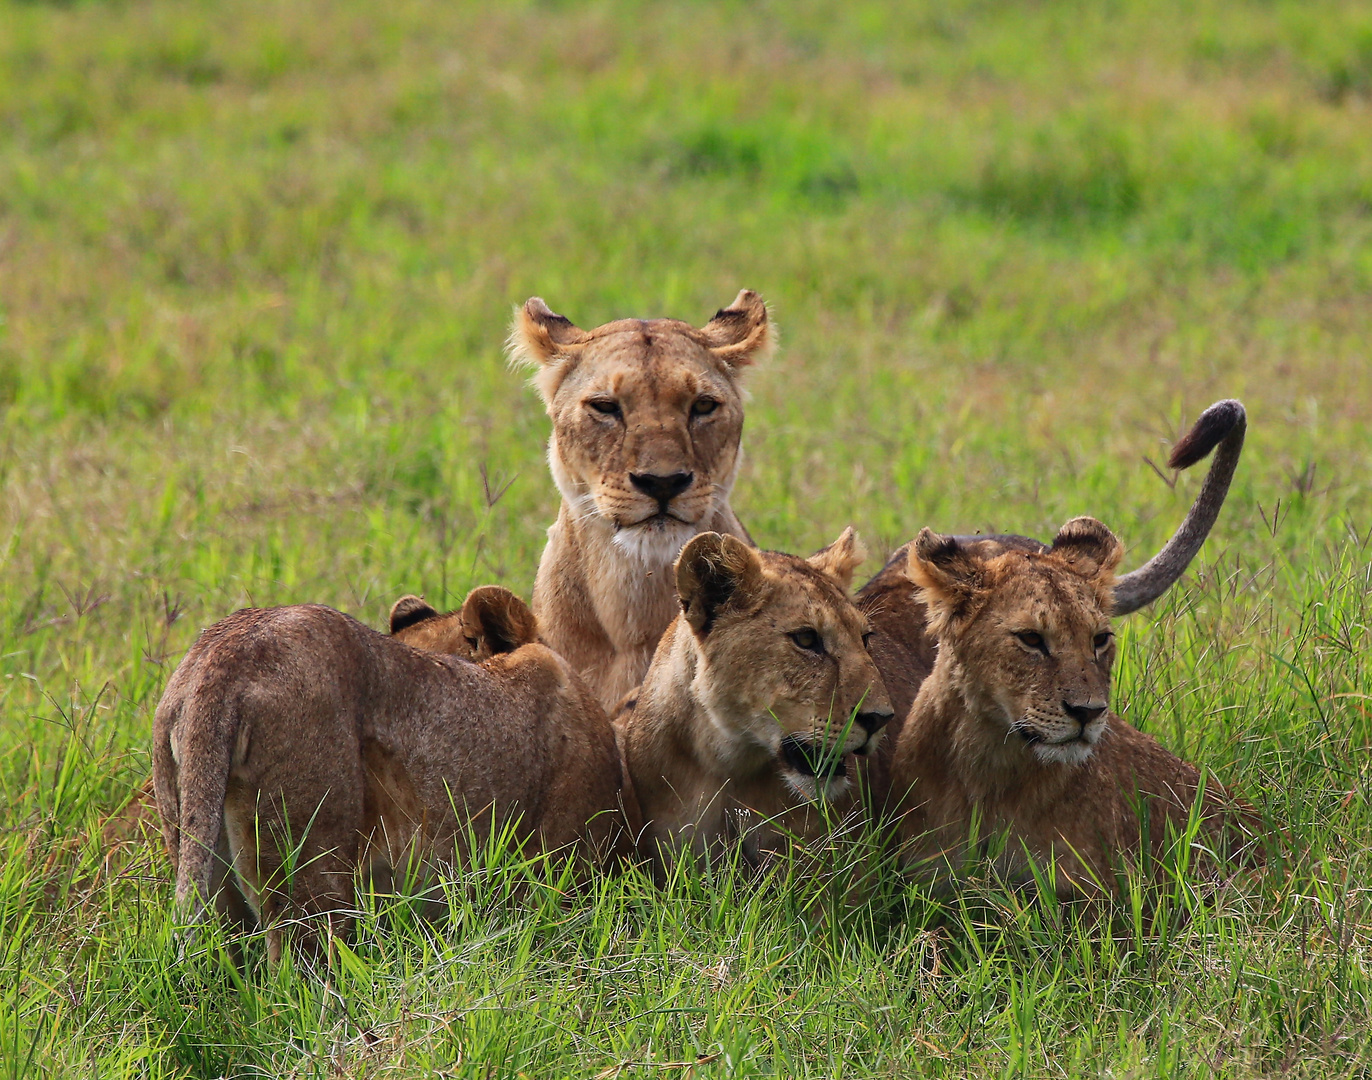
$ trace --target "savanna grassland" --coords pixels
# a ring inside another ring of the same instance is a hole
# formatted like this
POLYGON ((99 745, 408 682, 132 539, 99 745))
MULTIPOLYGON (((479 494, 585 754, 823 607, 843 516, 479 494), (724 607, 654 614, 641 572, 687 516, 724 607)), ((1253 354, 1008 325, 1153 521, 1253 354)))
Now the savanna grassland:
POLYGON ((1372 363, 1372 11, 1357 3, 315 3, 0 4, 0 1076, 701 1076, 1362 1077, 1372 1074, 1372 716, 1372 363), (1286 839, 1266 872, 1203 891, 1184 874, 1091 917, 984 882, 943 904, 888 875, 858 903, 845 893, 843 844, 825 874, 780 867, 767 878, 689 867, 661 891, 634 873, 564 897, 558 870, 494 855, 451 889, 452 921, 434 929, 395 911, 371 917, 325 978, 254 961, 240 977, 217 946, 177 960, 161 842, 103 849, 100 824, 148 774, 150 717, 168 675, 199 629, 243 605, 325 601, 376 625, 402 591, 454 605, 473 584, 502 581, 526 596, 557 498, 542 459, 547 420, 501 352, 511 306, 536 293, 584 326, 631 314, 704 320, 744 286, 763 292, 783 333, 779 356, 747 376, 752 396, 735 507, 762 545, 811 551, 853 522, 881 556, 924 526, 1047 534, 1078 512, 1101 517, 1126 539, 1134 567, 1180 522, 1201 478, 1162 467, 1170 441, 1213 399, 1238 396, 1249 406, 1250 440, 1226 509, 1190 576, 1152 610, 1121 620, 1115 708, 1250 797, 1286 839))

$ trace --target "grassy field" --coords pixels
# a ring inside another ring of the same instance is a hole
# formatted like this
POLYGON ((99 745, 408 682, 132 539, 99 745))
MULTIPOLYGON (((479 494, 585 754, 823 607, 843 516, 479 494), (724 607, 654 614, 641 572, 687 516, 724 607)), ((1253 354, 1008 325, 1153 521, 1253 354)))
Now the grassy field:
POLYGON ((1372 301, 1372 12, 1356 2, 863 3, 128 2, 0 5, 0 1076, 688 1076, 1365 1077, 1372 1074, 1372 662, 1372 301), (504 582, 527 596, 556 495, 541 458, 548 423, 500 353, 511 306, 536 293, 581 324, 664 313, 701 322, 744 285, 765 294, 783 334, 780 356, 752 374, 746 461, 733 504, 761 544, 810 551, 853 523, 882 555, 924 526, 1047 533, 1078 512, 1100 516, 1128 541, 1130 568, 1171 533, 1200 481, 1157 470, 1172 439, 1213 399, 1237 395, 1249 406, 1250 442, 1227 508, 1191 575, 1153 610, 1121 621, 1116 710, 1243 791, 1288 835, 1289 858, 1215 896, 1171 885, 1147 920, 1131 902, 1093 920, 986 885, 945 906, 888 877, 865 904, 844 905, 838 875, 684 872, 661 892, 633 874, 563 899, 555 867, 516 867, 500 855, 452 888, 453 922, 434 931, 395 913, 369 922, 326 980, 255 964, 241 979, 216 951, 174 962, 167 863, 159 845, 135 843, 106 860, 99 824, 148 773, 150 717, 168 675, 198 630, 243 605, 325 601, 375 624, 402 591, 453 604, 475 583, 504 582))

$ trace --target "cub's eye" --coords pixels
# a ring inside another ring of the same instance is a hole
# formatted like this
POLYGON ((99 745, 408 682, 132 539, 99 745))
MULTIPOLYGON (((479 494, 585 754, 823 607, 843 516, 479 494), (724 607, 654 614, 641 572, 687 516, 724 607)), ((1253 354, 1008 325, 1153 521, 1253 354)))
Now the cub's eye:
POLYGON ((804 628, 789 634, 791 640, 799 647, 805 650, 822 653, 824 651, 821 637, 813 628, 804 628))
POLYGON ((1099 633, 1094 637, 1093 642, 1095 649, 1102 650, 1108 646, 1114 636, 1112 632, 1107 631, 1099 633))
POLYGON ((710 398, 700 398, 695 401, 691 408, 692 415, 699 416, 705 416, 714 412, 719 407, 719 402, 710 398))
POLYGON ((863 633, 861 638, 864 649, 870 648, 869 647, 872 634, 871 630, 863 633))
POLYGON ((464 639, 469 646, 474 652, 479 648, 479 639, 475 637, 464 636, 464 639))
POLYGON ((594 399, 588 402, 591 409, 601 414, 609 416, 616 416, 620 415, 621 411, 619 404, 613 400, 607 399, 594 399))
POLYGON ((1041 634, 1031 631, 1017 632, 1015 635, 1019 641, 1027 647, 1048 655, 1048 650, 1044 639, 1041 634))

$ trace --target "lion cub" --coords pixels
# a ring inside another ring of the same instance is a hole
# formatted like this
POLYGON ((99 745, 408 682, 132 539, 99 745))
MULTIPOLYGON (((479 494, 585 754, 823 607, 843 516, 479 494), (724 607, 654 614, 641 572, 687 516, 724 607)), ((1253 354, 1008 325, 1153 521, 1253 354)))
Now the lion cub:
MULTIPOLYGON (((377 633, 338 611, 313 605, 241 610, 203 632, 172 676, 154 719, 154 783, 166 841, 176 872, 176 903, 190 923, 200 921, 210 900, 227 916, 267 926, 269 958, 281 955, 280 922, 288 914, 321 914, 340 930, 349 924, 357 869, 381 881, 413 871, 424 873, 459 860, 470 835, 478 844, 503 825, 535 851, 577 844, 595 859, 608 855, 618 841, 619 759, 610 722, 592 694, 561 657, 538 643, 527 643, 533 615, 506 589, 474 591, 457 617, 431 615, 439 624, 466 628, 459 651, 487 657, 483 662, 423 651, 377 633)), ((409 637, 431 619, 411 619, 409 637)), ((396 607, 416 616, 412 597, 396 607)))
POLYGON ((537 621, 529 607, 509 590, 499 586, 481 586, 471 592, 459 611, 441 614, 420 597, 408 594, 395 602, 389 614, 390 635, 395 639, 418 649, 459 656, 474 662, 486 661, 499 654, 512 652, 522 646, 537 642, 539 638, 537 621))
POLYGON ((840 813, 857 803, 849 785, 855 757, 872 754, 892 713, 884 687, 865 646, 866 621, 845 592, 863 555, 851 528, 833 544, 809 559, 754 549, 738 538, 708 532, 687 542, 674 568, 680 612, 662 637, 642 685, 617 717, 629 773, 645 823, 639 853, 652 861, 660 878, 672 848, 687 846, 703 853, 740 836, 749 859, 781 844, 783 835, 812 835, 824 822, 816 802, 828 802, 840 813))
MULTIPOLYGON (((911 546, 907 571, 919 590, 938 651, 933 670, 920 689, 893 751, 892 788, 901 799, 899 829, 905 859, 937 874, 942 860, 962 861, 976 818, 984 834, 1005 830, 1008 836, 999 868, 1012 878, 1029 879, 1028 855, 1042 868, 1055 858, 1059 896, 1087 896, 1114 889, 1114 869, 1137 859, 1145 834, 1154 855, 1162 852, 1169 830, 1185 826, 1199 787, 1199 771, 1109 711, 1108 700, 1115 646, 1109 618, 1121 544, 1101 522, 1083 517, 1067 522, 1046 550, 1000 550, 923 530, 911 546)), ((1256 814, 1208 777, 1200 810, 1209 840, 1234 851, 1253 841, 1261 824, 1256 814)))

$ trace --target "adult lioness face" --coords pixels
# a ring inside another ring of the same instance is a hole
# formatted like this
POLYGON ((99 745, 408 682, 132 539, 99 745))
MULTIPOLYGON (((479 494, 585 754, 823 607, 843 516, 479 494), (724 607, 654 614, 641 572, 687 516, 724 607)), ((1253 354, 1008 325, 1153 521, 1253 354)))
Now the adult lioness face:
POLYGON ((873 753, 892 712, 882 681, 866 649, 867 621, 845 592, 862 553, 850 528, 837 542, 809 559, 773 552, 758 552, 736 538, 707 533, 686 544, 677 565, 677 587, 685 618, 697 641, 699 661, 693 676, 693 690, 724 740, 733 746, 741 767, 749 758, 770 757, 786 784, 807 800, 835 799, 849 787, 847 755, 873 753))
POLYGON ((966 699, 972 712, 1008 729, 1008 736, 1042 761, 1078 764, 1087 760, 1109 724, 1108 702, 1115 644, 1109 620, 1114 574, 1124 549, 1114 535, 1097 520, 1081 517, 1065 524, 1050 547, 1041 552, 983 550, 984 546, 922 531, 910 549, 908 572, 929 608, 930 629, 972 677, 966 680, 978 700, 966 699))
POLYGON ((535 380, 554 425, 548 454, 552 474, 567 504, 580 517, 599 517, 611 527, 616 545, 659 565, 668 562, 727 499, 739 468, 743 410, 738 378, 740 371, 771 345, 765 305, 755 293, 745 291, 702 328, 669 319, 615 321, 585 332, 532 297, 517 314, 510 342, 511 360, 536 366, 535 380))

